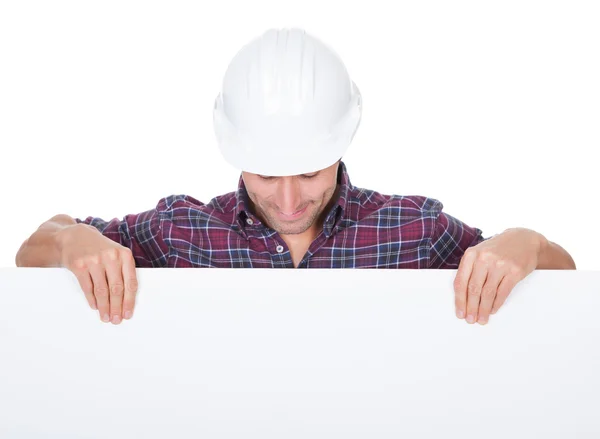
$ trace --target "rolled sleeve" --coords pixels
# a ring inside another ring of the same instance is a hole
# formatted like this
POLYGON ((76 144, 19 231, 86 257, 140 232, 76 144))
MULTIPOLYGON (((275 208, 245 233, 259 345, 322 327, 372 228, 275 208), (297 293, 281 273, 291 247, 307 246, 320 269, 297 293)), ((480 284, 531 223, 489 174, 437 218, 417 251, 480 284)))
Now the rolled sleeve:
POLYGON ((74 218, 76 222, 93 226, 104 236, 131 250, 137 267, 166 267, 169 249, 162 236, 160 214, 155 208, 141 213, 127 215, 121 220, 115 218, 109 221, 97 217, 89 216, 85 219, 74 218))

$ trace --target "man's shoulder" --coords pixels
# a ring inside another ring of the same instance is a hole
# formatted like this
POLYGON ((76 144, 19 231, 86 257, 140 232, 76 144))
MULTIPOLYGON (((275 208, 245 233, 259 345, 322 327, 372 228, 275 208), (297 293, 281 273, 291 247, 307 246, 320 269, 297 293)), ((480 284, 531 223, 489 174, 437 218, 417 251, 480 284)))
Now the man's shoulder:
POLYGON ((173 194, 160 199, 157 204, 156 209, 159 214, 164 218, 174 220, 178 218, 185 218, 216 219, 225 222, 231 222, 237 201, 236 196, 236 192, 231 192, 212 198, 207 204, 190 195, 184 194, 173 194))
POLYGON ((438 200, 434 198, 421 195, 401 195, 393 194, 389 195, 381 193, 377 191, 358 187, 353 187, 349 194, 350 196, 348 201, 353 208, 360 211, 364 214, 369 215, 377 212, 384 213, 382 212, 390 213, 395 212, 403 215, 428 216, 436 216, 443 210, 443 204, 438 200))
POLYGON ((174 210, 184 208, 201 208, 206 205, 197 199, 189 195, 183 194, 174 194, 161 198, 158 202, 156 208, 158 212, 162 214, 167 213, 174 210))

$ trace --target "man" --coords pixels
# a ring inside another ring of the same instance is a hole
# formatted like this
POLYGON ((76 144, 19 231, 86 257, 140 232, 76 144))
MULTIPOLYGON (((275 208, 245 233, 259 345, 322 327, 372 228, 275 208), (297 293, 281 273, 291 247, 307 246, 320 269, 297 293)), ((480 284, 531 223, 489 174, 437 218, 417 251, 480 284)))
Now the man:
POLYGON ((50 219, 25 241, 16 256, 16 266, 63 266, 75 273, 91 307, 98 310, 102 321, 117 324, 132 317, 137 287, 135 267, 381 268, 458 268, 454 286, 457 317, 484 324, 501 306, 516 284, 535 269, 575 269, 574 261, 566 251, 531 229, 515 228, 485 239, 480 231, 443 212, 442 202, 422 196, 387 195, 353 186, 342 159, 359 125, 361 114, 361 95, 339 57, 328 46, 300 29, 271 29, 242 48, 230 63, 214 108, 214 128, 224 159, 242 171, 237 190, 214 198, 207 204, 187 195, 171 195, 160 200, 154 209, 108 221, 92 217, 83 220, 60 214, 50 219))

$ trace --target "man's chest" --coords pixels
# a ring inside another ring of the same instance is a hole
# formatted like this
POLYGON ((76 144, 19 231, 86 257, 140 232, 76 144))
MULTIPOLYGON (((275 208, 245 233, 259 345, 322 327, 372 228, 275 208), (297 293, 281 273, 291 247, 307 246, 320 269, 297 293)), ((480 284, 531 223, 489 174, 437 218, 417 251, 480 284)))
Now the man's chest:
POLYGON ((286 243, 279 234, 275 234, 245 239, 236 234, 230 236, 205 238, 196 242, 186 242, 182 240, 174 240, 169 243, 171 248, 167 267, 205 267, 228 268, 403 268, 414 269, 426 267, 430 243, 427 239, 402 241, 399 236, 372 233, 359 235, 341 233, 330 239, 321 234, 311 243, 286 243))

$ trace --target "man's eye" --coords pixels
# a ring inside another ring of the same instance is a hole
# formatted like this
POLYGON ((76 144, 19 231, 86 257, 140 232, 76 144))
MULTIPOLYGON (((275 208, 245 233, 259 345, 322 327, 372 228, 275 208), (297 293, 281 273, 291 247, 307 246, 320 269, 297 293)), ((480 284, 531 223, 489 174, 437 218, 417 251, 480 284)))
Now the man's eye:
POLYGON ((306 179, 310 179, 315 177, 318 175, 316 174, 310 176, 306 175, 302 175, 302 177, 306 179))
POLYGON ((275 177, 270 177, 259 175, 260 178, 264 180, 271 180, 275 177))

